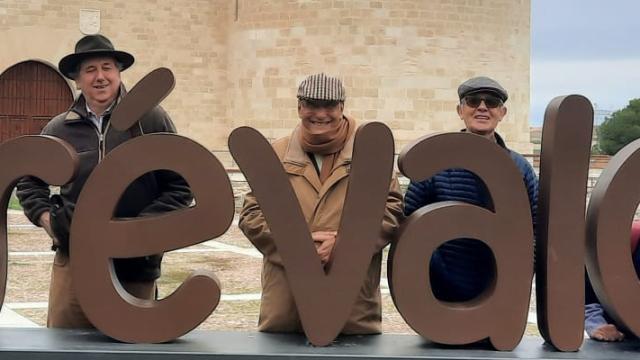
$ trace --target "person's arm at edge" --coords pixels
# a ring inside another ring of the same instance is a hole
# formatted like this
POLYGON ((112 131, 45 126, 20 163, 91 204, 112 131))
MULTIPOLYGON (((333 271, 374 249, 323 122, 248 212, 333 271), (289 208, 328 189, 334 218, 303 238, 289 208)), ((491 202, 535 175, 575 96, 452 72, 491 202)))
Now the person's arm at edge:
POLYGON ((250 241, 264 256, 268 261, 282 266, 282 260, 278 252, 270 230, 263 213, 255 197, 251 191, 244 195, 244 201, 242 209, 240 213, 238 225, 240 229, 250 241))
POLYGON ((403 209, 403 199, 397 176, 394 175, 391 181, 384 212, 382 227, 382 232, 378 242, 376 244, 376 252, 380 251, 392 241, 395 237, 399 227, 404 218, 403 209))

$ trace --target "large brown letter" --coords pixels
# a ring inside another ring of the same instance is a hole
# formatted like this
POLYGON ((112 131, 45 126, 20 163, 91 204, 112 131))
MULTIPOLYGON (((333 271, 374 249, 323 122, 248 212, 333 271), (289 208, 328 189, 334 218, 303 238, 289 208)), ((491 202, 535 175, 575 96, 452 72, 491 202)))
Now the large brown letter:
POLYGON ((640 282, 636 274, 632 260, 629 242, 632 221, 640 200, 640 192, 638 186, 640 175, 640 140, 636 140, 623 148, 614 156, 600 176, 592 192, 587 211, 587 270, 596 295, 607 312, 613 319, 616 324, 640 337, 640 316, 638 316, 638 305, 640 301, 640 282))
POLYGON ((257 198, 266 219, 283 262, 289 284, 291 288, 306 336, 314 345, 323 346, 329 344, 339 334, 347 320, 362 284, 369 264, 375 251, 376 240, 381 237, 381 227, 393 166, 393 137, 388 127, 380 123, 368 123, 359 127, 356 134, 349 183, 331 267, 326 274, 315 250, 308 227, 288 178, 278 158, 265 138, 254 129, 244 127, 234 130, 229 139, 229 147, 235 160, 239 165, 257 198))
POLYGON ((52 185, 62 185, 72 179, 75 174, 78 160, 75 150, 65 142, 57 138, 46 136, 23 136, 0 144, 0 164, 2 164, 2 171, 0 171, 0 186, 3 190, 0 202, 2 208, 0 222, 0 309, 4 300, 7 276, 7 207, 13 189, 17 181, 24 176, 28 175, 35 176, 52 185))
POLYGON ((554 98, 547 107, 543 129, 538 210, 536 258, 536 291, 538 326, 545 340, 558 349, 564 351, 577 351, 582 344, 584 329, 584 286, 585 202, 593 119, 593 109, 588 99, 577 95, 554 98))
POLYGON ((474 205, 452 201, 431 204, 416 211, 403 224, 398 240, 392 246, 389 265, 391 293, 396 306, 407 323, 424 338, 443 344, 465 344, 488 338, 497 350, 511 350, 518 344, 525 330, 533 271, 533 236, 530 207, 522 176, 508 154, 501 148, 482 137, 465 133, 428 135, 405 147, 399 158, 399 166, 404 175, 415 181, 422 181, 447 168, 464 168, 474 173, 484 181, 493 201, 494 212, 474 205), (481 240, 493 251, 496 264, 496 278, 487 290, 476 298, 462 303, 443 302, 437 299, 432 292, 429 273, 429 261, 435 249, 443 243, 456 238, 471 238, 481 240))
MULTIPOLYGON (((145 256, 188 246, 219 236, 225 232, 231 224, 234 213, 233 191, 225 170, 219 161, 206 149, 192 140, 173 134, 151 134, 134 138, 112 150, 94 170, 86 182, 77 203, 71 228, 70 255, 74 287, 83 310, 93 325, 108 336, 127 342, 165 342, 185 334, 205 320, 217 306, 220 296, 220 285, 215 275, 201 271, 193 272, 172 295, 160 301, 138 299, 127 293, 117 279, 111 259, 145 256), (114 211, 121 196, 129 184, 142 175, 155 170, 171 170, 181 175, 189 184, 197 203, 194 207, 154 216, 125 219, 114 219, 114 211)), ((147 75, 122 101, 113 115, 112 122, 116 128, 126 129, 170 92, 173 87, 173 76, 169 70, 160 68, 147 75)))
POLYGON ((207 318, 217 306, 220 295, 219 281, 213 276, 201 271, 193 272, 172 295, 160 301, 144 300, 133 297, 124 290, 117 279, 111 259, 145 256, 181 248, 220 236, 230 227, 234 212, 232 188, 223 166, 208 150, 191 140, 174 134, 152 134, 135 138, 111 151, 89 177, 78 200, 71 229, 70 251, 74 288, 83 310, 94 326, 110 337, 127 342, 146 342, 153 343, 169 341, 187 333, 207 318), (154 216, 125 219, 114 219, 113 214, 120 197, 130 183, 143 174, 159 169, 172 170, 184 177, 189 184, 197 203, 194 207, 154 216))
POLYGON ((113 112, 111 119, 111 125, 115 128, 122 131, 129 129, 137 121, 149 110, 160 104, 161 101, 168 96, 175 86, 175 79, 173 73, 168 68, 157 68, 148 74, 139 81, 120 102, 113 112))

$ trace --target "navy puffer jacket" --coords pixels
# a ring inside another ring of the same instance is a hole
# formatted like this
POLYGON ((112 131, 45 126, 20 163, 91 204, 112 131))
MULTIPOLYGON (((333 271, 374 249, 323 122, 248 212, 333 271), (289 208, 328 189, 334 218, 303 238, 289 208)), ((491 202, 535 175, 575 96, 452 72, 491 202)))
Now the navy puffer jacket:
MULTIPOLYGON (((431 260, 430 271, 430 277, 434 294, 441 300, 450 301, 464 301, 472 299, 481 293, 490 283, 495 273, 493 257, 490 249, 478 240, 468 239, 455 239, 444 244, 435 251, 431 260)), ((464 169, 447 169, 422 182, 411 182, 405 196, 405 215, 408 216, 421 207, 440 201, 459 201, 487 208, 492 207, 490 194, 482 180, 473 173, 464 169)), ((506 150, 522 174, 531 206, 532 220, 535 235, 538 189, 538 180, 532 167, 523 156, 506 148, 503 139, 496 133, 497 143, 506 150)))

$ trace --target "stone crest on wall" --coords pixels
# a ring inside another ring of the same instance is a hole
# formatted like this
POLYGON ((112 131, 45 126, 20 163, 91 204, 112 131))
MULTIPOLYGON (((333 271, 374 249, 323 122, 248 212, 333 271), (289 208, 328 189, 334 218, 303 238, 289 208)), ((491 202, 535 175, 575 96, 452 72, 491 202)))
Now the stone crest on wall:
POLYGON ((100 29, 100 10, 96 9, 80 9, 79 14, 79 29, 82 33, 86 35, 90 35, 97 34, 100 29))

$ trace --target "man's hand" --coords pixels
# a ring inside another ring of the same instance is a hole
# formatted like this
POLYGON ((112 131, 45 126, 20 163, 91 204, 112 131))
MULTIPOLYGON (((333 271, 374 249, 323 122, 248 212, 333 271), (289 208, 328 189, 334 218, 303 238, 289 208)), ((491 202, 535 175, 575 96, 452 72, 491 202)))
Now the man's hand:
POLYGON ((601 326, 593 331, 590 335, 591 338, 595 340, 611 342, 624 340, 624 334, 617 329, 615 325, 611 324, 607 324, 601 326))
POLYGON ((312 237, 318 254, 320 258, 323 265, 326 265, 329 261, 331 257, 332 251, 335 244, 337 233, 336 231, 319 231, 311 233, 312 237))
POLYGON ((50 217, 50 213, 51 212, 47 211, 43 213, 42 213, 39 219, 39 223, 40 225, 46 232, 51 238, 55 246, 60 246, 60 242, 58 240, 55 236, 51 228, 50 217))

